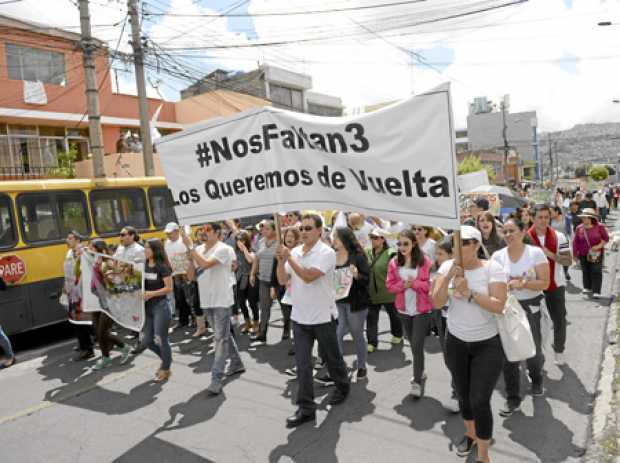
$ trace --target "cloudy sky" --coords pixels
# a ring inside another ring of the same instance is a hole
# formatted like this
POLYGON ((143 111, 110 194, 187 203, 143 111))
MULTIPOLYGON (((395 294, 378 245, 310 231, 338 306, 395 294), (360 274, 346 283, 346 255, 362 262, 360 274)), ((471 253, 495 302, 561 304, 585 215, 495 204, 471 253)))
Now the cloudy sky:
MULTIPOLYGON (((611 102, 620 96, 620 0, 420 0, 416 1, 380 0, 143 0, 142 5, 144 32, 154 44, 153 67, 149 70, 150 92, 172 100, 179 99, 179 90, 213 69, 250 70, 260 63, 267 63, 310 74, 313 79, 313 90, 341 97, 348 109, 406 97, 412 92, 419 93, 447 81, 452 83, 456 125, 465 127, 468 104, 476 96, 486 96, 497 102, 503 94, 510 94, 511 111, 537 110, 541 130, 567 129, 578 123, 620 121, 620 105, 611 102), (596 26, 599 21, 612 21, 616 24, 605 28, 596 26), (282 14, 300 11, 308 12, 304 15, 282 14), (516 4, 502 8, 488 9, 508 3, 516 4)), ((0 13, 79 31, 79 17, 74 0, 24 0, 0 6, 0 13)), ((116 0, 90 0, 94 35, 127 52, 129 24, 120 38, 127 2, 116 0)), ((135 93, 131 65, 115 61, 114 67, 121 91, 135 93)))

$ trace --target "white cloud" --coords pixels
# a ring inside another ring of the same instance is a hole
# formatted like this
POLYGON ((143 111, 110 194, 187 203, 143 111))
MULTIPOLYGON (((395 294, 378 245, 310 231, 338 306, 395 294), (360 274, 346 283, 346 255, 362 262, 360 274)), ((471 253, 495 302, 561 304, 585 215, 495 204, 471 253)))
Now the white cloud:
MULTIPOLYGON (((496 101, 504 94, 511 94, 512 111, 537 110, 541 129, 559 129, 585 122, 620 121, 620 105, 613 105, 610 100, 620 97, 620 85, 617 78, 620 73, 620 25, 604 28, 595 25, 602 20, 620 21, 620 0, 574 0, 571 10, 566 8, 564 0, 531 0, 523 5, 442 23, 435 23, 411 29, 402 34, 396 29, 380 33, 391 45, 370 34, 341 41, 317 42, 259 49, 205 50, 201 54, 218 57, 217 61, 193 61, 181 56, 185 72, 196 77, 215 65, 227 69, 248 70, 256 67, 256 61, 266 62, 313 75, 314 90, 340 96, 349 107, 406 97, 411 91, 412 73, 407 57, 397 46, 417 50, 440 45, 454 50, 454 62, 440 73, 416 63, 412 72, 416 92, 421 92, 447 80, 452 82, 456 125, 464 126, 469 102, 475 97, 485 95, 496 101), (569 72, 554 61, 571 56, 584 58, 574 63, 574 72, 569 72)), ((258 42, 263 42, 320 35, 345 37, 362 31, 356 23, 374 22, 373 29, 386 25, 396 27, 403 22, 431 17, 439 11, 458 11, 473 0, 437 0, 404 7, 334 14, 254 18, 258 42)), ((147 29, 154 41, 169 47, 199 46, 251 42, 245 34, 229 32, 226 19, 167 17, 147 29)), ((79 14, 67 0, 46 0, 44 9, 40 1, 26 0, 3 7, 3 13, 55 25, 79 25, 79 14)), ((369 4, 367 0, 340 2, 321 0, 251 0, 249 12, 308 10, 369 4)), ((110 24, 120 21, 125 13, 125 2, 110 2, 105 6, 103 1, 90 4, 94 24, 110 24)), ((214 12, 191 0, 171 0, 170 12, 200 14, 214 12)), ((120 27, 95 29, 96 35, 115 44, 120 27)), ((169 83, 164 77, 165 84, 180 90, 180 82, 169 83)))

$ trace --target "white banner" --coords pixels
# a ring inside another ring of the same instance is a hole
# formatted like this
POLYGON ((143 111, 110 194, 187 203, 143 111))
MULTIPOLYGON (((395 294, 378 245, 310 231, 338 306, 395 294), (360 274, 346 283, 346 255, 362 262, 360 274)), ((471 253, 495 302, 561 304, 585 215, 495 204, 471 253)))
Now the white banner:
POLYGON ((139 332, 144 325, 145 313, 143 297, 144 289, 144 264, 136 263, 121 260, 113 257, 84 250, 80 260, 82 292, 82 311, 87 312, 103 311, 121 326, 139 332))
POLYGON ((284 210, 308 209, 357 211, 382 218, 446 228, 456 228, 459 224, 458 190, 456 180, 456 165, 449 84, 375 112, 352 117, 322 117, 265 107, 241 113, 229 118, 206 121, 181 132, 163 138, 157 144, 160 160, 175 202, 177 217, 181 223, 192 224, 284 210))
POLYGON ((488 173, 485 168, 483 170, 475 172, 465 174, 457 176, 457 180, 461 193, 467 193, 480 186, 489 185, 488 173))

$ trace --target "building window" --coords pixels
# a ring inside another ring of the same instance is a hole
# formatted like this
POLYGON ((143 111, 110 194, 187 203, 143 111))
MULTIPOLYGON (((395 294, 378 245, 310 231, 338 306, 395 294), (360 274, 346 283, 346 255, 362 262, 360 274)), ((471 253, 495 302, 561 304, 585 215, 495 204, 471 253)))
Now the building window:
POLYGON ((274 84, 270 84, 270 97, 272 102, 297 110, 303 110, 303 96, 302 91, 274 84))
POLYGON ((66 79, 65 59, 63 53, 40 49, 33 48, 7 43, 5 45, 9 79, 16 80, 35 81, 40 81, 44 83, 58 85, 66 85, 66 79))

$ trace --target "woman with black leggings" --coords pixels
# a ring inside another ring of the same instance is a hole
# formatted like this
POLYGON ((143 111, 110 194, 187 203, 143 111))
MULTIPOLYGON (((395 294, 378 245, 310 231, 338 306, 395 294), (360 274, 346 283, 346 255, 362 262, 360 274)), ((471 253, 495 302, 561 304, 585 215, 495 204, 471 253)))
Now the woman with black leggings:
POLYGON ((478 449, 477 462, 490 463, 488 450, 492 438, 493 422, 490 402, 492 393, 502 370, 504 355, 494 314, 502 313, 507 296, 507 277, 502 267, 497 263, 478 259, 478 252, 482 238, 480 231, 470 226, 461 226, 462 265, 456 265, 452 259, 444 262, 439 270, 432 294, 433 306, 439 309, 448 304, 446 351, 447 363, 454 380, 466 429, 465 435, 457 447, 457 456, 467 456, 476 445, 478 449), (449 289, 451 280, 453 289, 449 296, 449 289))

